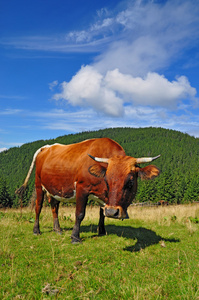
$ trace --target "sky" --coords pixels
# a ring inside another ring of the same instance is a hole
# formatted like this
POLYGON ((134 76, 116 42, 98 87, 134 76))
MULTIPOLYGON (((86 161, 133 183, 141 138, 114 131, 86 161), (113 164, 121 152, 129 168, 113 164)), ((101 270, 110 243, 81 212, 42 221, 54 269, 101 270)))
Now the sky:
POLYGON ((73 134, 85 131, 97 130, 112 127, 159 127, 181 131, 199 138, 199 0, 170 0, 166 1, 154 0, 127 0, 123 1, 115 0, 16 0, 0 0, 0 151, 13 147, 38 140, 46 140, 67 134, 73 134))

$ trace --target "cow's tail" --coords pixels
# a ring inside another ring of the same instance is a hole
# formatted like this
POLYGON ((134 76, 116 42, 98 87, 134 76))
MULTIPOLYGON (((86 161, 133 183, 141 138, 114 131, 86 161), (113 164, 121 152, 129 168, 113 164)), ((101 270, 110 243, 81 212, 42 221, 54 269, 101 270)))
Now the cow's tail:
POLYGON ((23 197, 24 192, 26 188, 32 172, 34 167, 37 156, 45 146, 40 148, 39 148, 35 153, 33 157, 33 159, 29 169, 28 173, 24 182, 22 186, 15 191, 15 194, 20 195, 18 196, 23 197))

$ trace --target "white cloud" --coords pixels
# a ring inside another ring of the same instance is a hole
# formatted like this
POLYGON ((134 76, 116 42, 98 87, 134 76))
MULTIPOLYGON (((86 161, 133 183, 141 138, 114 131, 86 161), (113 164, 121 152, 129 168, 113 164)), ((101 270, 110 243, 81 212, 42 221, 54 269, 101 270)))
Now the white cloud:
POLYGON ((0 148, 0 152, 6 151, 8 149, 6 148, 0 148))
POLYGON ((88 106, 93 108, 98 111, 104 112, 106 114, 113 116, 120 116, 123 112, 123 103, 121 99, 117 96, 113 89, 109 88, 106 83, 103 77, 96 69, 91 66, 86 66, 81 68, 79 72, 72 78, 70 82, 63 82, 61 86, 62 90, 61 93, 54 95, 54 99, 58 100, 61 99, 67 100, 70 105, 84 107, 88 106))
POLYGON ((173 129, 188 133, 197 137, 199 137, 199 130, 198 117, 191 115, 186 115, 182 113, 177 115, 169 111, 165 108, 148 107, 144 106, 139 106, 135 107, 126 105, 124 108, 124 117, 112 118, 111 116, 105 115, 100 114, 90 108, 83 109, 76 111, 53 110, 48 112, 35 112, 34 115, 35 117, 42 116, 42 124, 40 124, 41 128, 47 129, 52 131, 58 131, 62 130, 66 132, 71 132, 75 133, 84 131, 97 130, 106 128, 123 127, 159 127, 173 129))
POLYGON ((23 111, 20 109, 14 109, 10 108, 12 109, 5 109, 1 111, 0 110, 0 115, 15 115, 20 113, 23 111))
POLYGON ((167 80, 164 76, 156 73, 148 73, 145 78, 138 77, 134 77, 130 75, 120 73, 118 69, 115 70, 107 72, 105 79, 108 87, 116 92, 118 92, 122 95, 124 99, 129 95, 130 100, 133 104, 146 105, 152 105, 163 106, 168 107, 176 105, 179 99, 186 99, 186 97, 193 98, 196 93, 196 89, 191 87, 189 81, 184 75, 171 82, 167 80))
POLYGON ((72 78, 70 82, 63 82, 61 85, 61 93, 54 95, 54 99, 58 100, 63 99, 73 106, 84 107, 88 106, 107 115, 118 117, 124 115, 124 103, 130 103, 134 106, 142 105, 153 106, 158 106, 170 108, 176 108, 179 100, 183 100, 187 98, 192 99, 196 96, 196 89, 190 86, 188 79, 184 76, 182 76, 171 82, 162 75, 155 73, 148 73, 145 78, 138 77, 134 77, 128 74, 120 73, 118 69, 112 71, 108 71, 104 76, 97 71, 93 66, 83 66, 79 72, 72 78))
MULTIPOLYGON (((187 0, 182 3, 177 0, 169 0, 164 3, 160 3, 152 1, 121 1, 118 6, 112 11, 108 11, 105 7, 97 11, 95 21, 82 30, 73 30, 69 32, 46 36, 37 35, 33 36, 22 36, 2 38, 0 44, 26 50, 32 50, 64 52, 99 52, 104 51, 98 60, 102 67, 105 67, 110 59, 110 70, 119 67, 120 71, 130 73, 130 69, 137 60, 141 63, 143 59, 150 66, 155 68, 165 66, 174 55, 179 55, 180 49, 185 49, 188 45, 197 43, 199 19, 198 20, 199 10, 199 6, 192 1, 187 0), (128 71, 123 71, 118 60, 114 62, 113 58, 118 56, 116 54, 125 53, 126 57, 124 68, 128 67, 129 60, 129 67, 128 71)), ((138 70, 135 64, 134 68, 138 70)), ((155 71, 151 69, 149 71, 155 71)))
POLYGON ((95 59, 95 66, 100 72, 105 73, 107 69, 111 70, 118 68, 120 72, 130 74, 134 76, 143 76, 147 73, 161 70, 169 65, 174 59, 178 58, 185 52, 187 48, 194 47, 198 47, 198 42, 199 20, 198 16, 199 12, 199 6, 194 5, 193 1, 185 1, 183 4, 175 1, 168 1, 164 4, 156 3, 152 1, 138 1, 128 2, 128 7, 116 15, 114 19, 114 25, 109 29, 113 30, 114 39, 110 45, 95 59), (121 26, 118 31, 114 31, 116 24, 121 26))
POLYGON ((52 92, 57 85, 58 85, 58 81, 56 80, 52 81, 54 82, 49 83, 49 88, 52 92))

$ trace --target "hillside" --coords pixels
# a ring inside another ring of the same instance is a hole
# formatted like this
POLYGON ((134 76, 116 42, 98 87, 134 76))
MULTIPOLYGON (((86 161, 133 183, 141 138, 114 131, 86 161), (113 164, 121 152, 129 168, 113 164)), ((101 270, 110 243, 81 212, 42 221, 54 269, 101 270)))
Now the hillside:
MULTIPOLYGON (((135 200, 140 202, 149 201, 156 202, 159 200, 166 200, 172 203, 183 203, 199 200, 199 139, 180 132, 166 129, 149 127, 151 128, 118 128, 79 133, 79 134, 61 136, 55 139, 47 140, 41 140, 26 144, 20 147, 11 148, 7 151, 0 153, 0 196, 1 206, 12 205, 17 206, 18 202, 14 194, 15 189, 22 184, 26 176, 34 154, 37 149, 46 144, 60 143, 67 144, 79 142, 86 139, 93 138, 108 137, 118 142, 125 150, 127 154, 135 157, 148 156, 155 156, 161 153, 161 158, 154 163, 162 170, 160 177, 152 181, 139 181, 138 192, 135 200)), ((26 204, 31 196, 34 186, 34 173, 31 178, 23 204, 26 204)))

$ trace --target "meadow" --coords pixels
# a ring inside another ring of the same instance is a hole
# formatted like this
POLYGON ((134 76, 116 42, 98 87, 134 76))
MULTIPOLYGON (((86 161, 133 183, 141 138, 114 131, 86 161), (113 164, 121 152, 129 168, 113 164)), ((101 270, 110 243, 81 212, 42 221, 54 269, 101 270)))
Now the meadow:
POLYGON ((42 235, 38 236, 33 236, 34 211, 30 208, 25 208, 21 210, 8 209, 0 210, 0 299, 113 299, 199 299, 199 204, 184 205, 161 207, 141 207, 131 206, 128 211, 130 219, 122 221, 111 219, 105 219, 107 236, 97 237, 97 230, 99 207, 87 207, 86 217, 82 223, 81 230, 82 244, 72 245, 70 239, 71 232, 74 224, 74 207, 60 207, 60 223, 63 230, 62 236, 52 232, 52 215, 49 207, 44 207, 41 214, 40 224, 42 235))

